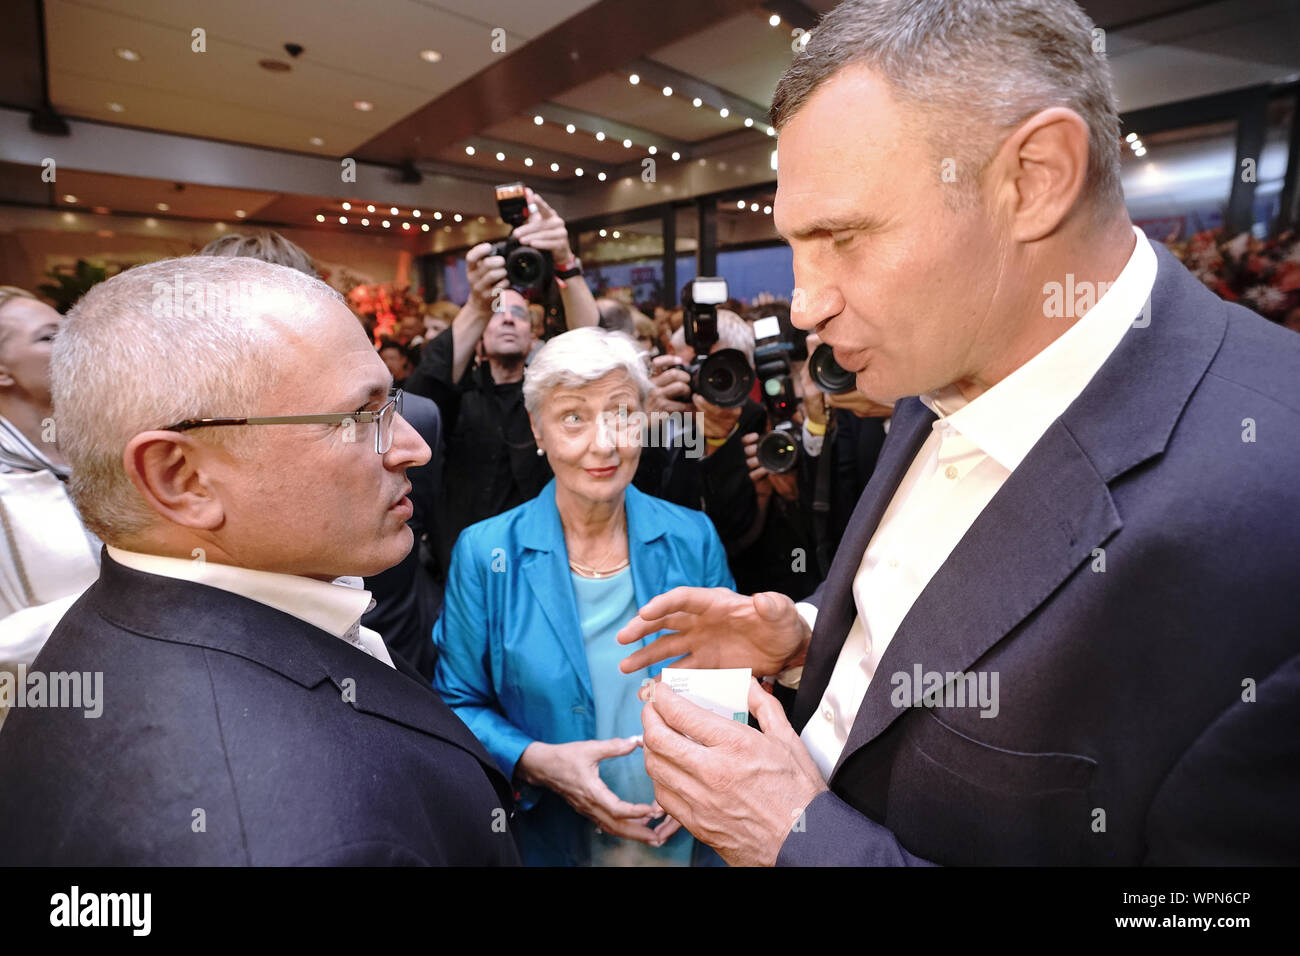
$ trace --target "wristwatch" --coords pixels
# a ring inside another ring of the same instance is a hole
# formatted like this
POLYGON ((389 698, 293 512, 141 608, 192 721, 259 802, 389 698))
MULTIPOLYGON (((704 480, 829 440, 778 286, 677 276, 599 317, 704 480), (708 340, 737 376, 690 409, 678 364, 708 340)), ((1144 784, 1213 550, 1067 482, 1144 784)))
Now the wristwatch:
POLYGON ((557 267, 554 274, 559 278, 566 279, 582 275, 582 265, 579 257, 575 256, 570 260, 561 266, 557 267))

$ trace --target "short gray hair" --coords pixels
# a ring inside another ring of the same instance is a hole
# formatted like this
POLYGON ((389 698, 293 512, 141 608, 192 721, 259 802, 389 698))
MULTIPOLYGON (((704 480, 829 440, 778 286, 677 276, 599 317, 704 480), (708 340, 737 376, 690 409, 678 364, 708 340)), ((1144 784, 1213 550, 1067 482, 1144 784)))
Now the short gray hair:
POLYGON ((1110 69, 1104 53, 1093 53, 1094 24, 1073 0, 844 0, 823 19, 777 85, 771 110, 772 124, 780 131, 816 90, 846 66, 862 64, 882 74, 898 98, 932 117, 928 139, 935 153, 956 159, 958 182, 968 187, 958 193, 968 201, 974 198, 979 176, 1005 136, 1028 117, 1050 107, 1063 106, 1078 112, 1089 128, 1089 159, 1084 191, 1099 209, 1123 202, 1119 165, 1120 124, 1110 69))
POLYGON ((624 334, 596 327, 583 327, 555 336, 540 348, 526 367, 523 388, 525 408, 536 421, 545 395, 556 387, 580 387, 617 370, 625 372, 637 391, 639 400, 644 403, 652 387, 634 340, 624 334))
MULTIPOLYGON (((279 334, 259 319, 268 296, 284 296, 291 310, 344 300, 328 285, 293 269, 248 258, 195 256, 157 261, 131 268, 91 288, 68 314, 54 342, 51 359, 51 381, 58 443, 70 463, 69 492, 88 529, 110 544, 146 529, 154 516, 128 478, 122 463, 126 445, 136 434, 190 418, 251 414, 278 372, 279 334)), ((216 429, 213 439, 237 443, 236 429, 216 429)))

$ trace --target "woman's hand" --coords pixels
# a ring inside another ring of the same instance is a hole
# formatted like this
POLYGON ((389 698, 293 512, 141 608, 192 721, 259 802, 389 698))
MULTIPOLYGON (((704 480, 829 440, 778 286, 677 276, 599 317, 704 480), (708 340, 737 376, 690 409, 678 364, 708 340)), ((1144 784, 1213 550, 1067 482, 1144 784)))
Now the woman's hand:
POLYGON ((655 805, 626 803, 612 792, 599 775, 598 765, 603 760, 631 753, 641 745, 639 737, 581 741, 562 744, 531 743, 518 760, 518 769, 527 782, 552 789, 562 797, 579 813, 595 822, 603 832, 658 847, 680 826, 670 818, 665 820, 653 831, 646 824, 664 814, 655 805))

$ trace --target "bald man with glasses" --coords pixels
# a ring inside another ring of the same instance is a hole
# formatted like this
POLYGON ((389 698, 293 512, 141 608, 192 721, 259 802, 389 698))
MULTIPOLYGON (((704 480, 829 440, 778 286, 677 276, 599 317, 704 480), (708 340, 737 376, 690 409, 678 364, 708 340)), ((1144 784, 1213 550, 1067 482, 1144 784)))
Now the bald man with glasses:
POLYGON ((94 288, 67 317, 51 359, 56 426, 74 472, 69 491, 87 525, 106 543, 99 579, 69 611, 31 668, 38 675, 62 674, 94 691, 98 713, 51 699, 13 709, 0 744, 0 865, 516 864, 510 787, 477 741, 416 673, 359 620, 371 603, 369 592, 338 581, 377 574, 402 560, 412 546, 408 470, 429 461, 429 447, 401 416, 402 394, 341 297, 326 285, 291 269, 247 258, 192 257, 138 266, 94 288))

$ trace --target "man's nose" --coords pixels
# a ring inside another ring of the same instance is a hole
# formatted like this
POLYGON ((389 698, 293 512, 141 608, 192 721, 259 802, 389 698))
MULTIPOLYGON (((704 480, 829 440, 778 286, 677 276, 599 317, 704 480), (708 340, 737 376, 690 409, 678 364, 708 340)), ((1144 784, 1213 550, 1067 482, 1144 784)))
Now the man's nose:
POLYGON ((385 466, 391 469, 414 467, 426 464, 431 460, 431 450, 427 443, 415 428, 401 415, 396 414, 393 424, 394 431, 392 445, 385 456, 385 466))
POLYGON ((792 293, 790 319, 792 324, 802 330, 812 332, 824 321, 838 315, 844 308, 843 299, 833 282, 811 269, 795 267, 796 285, 792 293))

